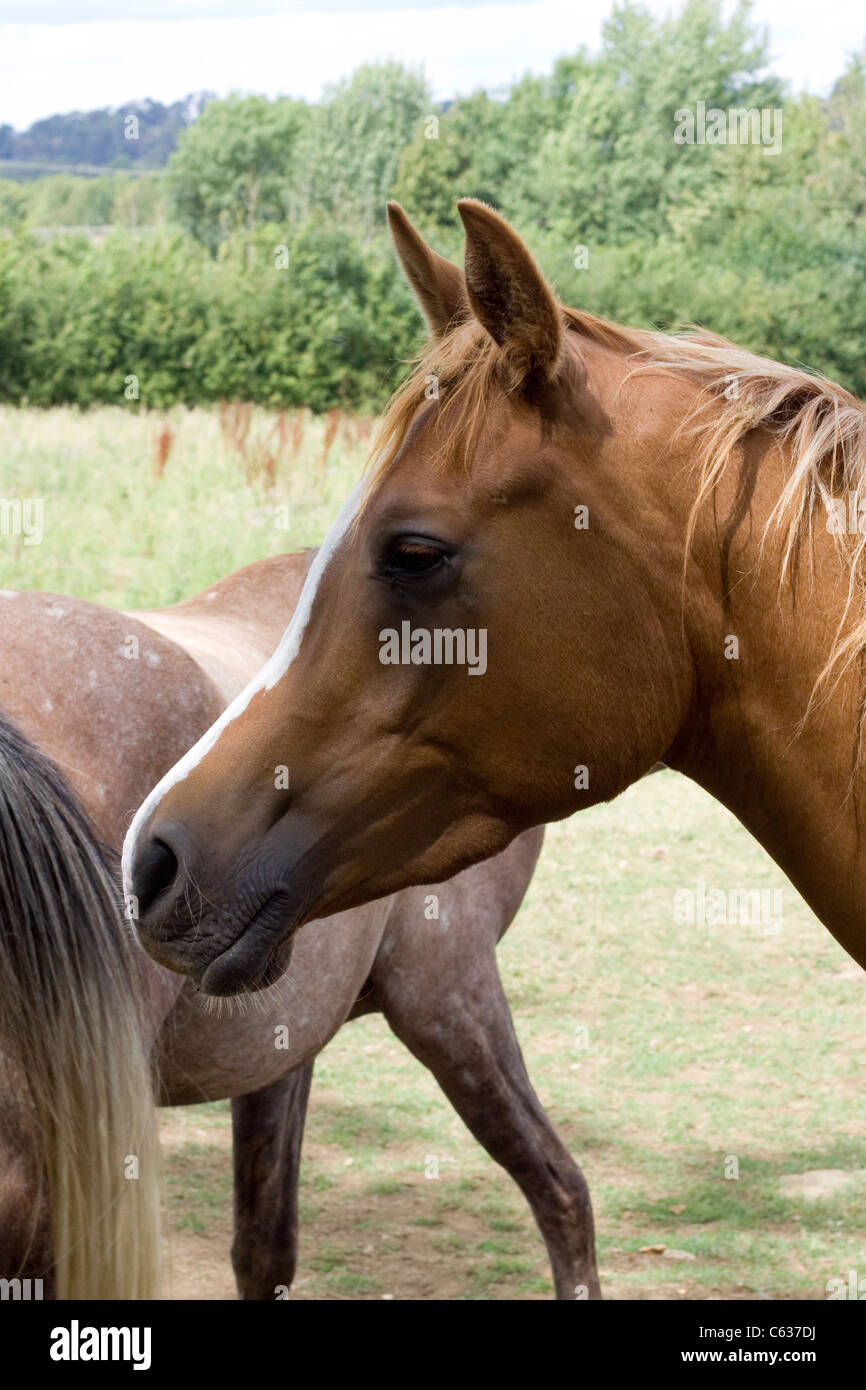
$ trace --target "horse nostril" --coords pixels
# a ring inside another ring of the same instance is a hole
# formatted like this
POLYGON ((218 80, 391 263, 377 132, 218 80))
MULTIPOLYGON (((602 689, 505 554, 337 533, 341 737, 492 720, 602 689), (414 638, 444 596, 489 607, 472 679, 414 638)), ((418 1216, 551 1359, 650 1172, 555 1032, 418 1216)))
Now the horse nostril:
POLYGON ((138 901, 138 915, 142 918, 161 893, 174 883, 178 869, 178 858, 171 848, 163 839, 153 838, 141 850, 137 857, 133 872, 133 891, 138 901))

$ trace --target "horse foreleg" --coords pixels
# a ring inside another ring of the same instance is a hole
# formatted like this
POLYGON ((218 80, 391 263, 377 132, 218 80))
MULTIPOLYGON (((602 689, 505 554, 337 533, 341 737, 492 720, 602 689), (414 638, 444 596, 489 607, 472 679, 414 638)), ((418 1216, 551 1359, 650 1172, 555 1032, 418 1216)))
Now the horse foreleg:
POLYGON ((464 969, 448 969, 447 959, 439 958, 436 971, 424 970, 422 990, 412 984, 410 960, 389 958, 389 965, 375 981, 378 997, 392 1030, 431 1072, 475 1138, 518 1184, 529 1204, 549 1252, 557 1299, 601 1298, 596 1262, 592 1206, 586 1180, 554 1130, 529 1080, 497 969, 493 946, 463 959, 464 969))
POLYGON ((271 1300, 286 1294, 294 1277, 297 1257, 298 1217, 297 1203, 301 1148, 313 1067, 312 1062, 270 1085, 232 1100, 234 1183, 234 1234, 231 1256, 239 1294, 242 1299, 271 1300))

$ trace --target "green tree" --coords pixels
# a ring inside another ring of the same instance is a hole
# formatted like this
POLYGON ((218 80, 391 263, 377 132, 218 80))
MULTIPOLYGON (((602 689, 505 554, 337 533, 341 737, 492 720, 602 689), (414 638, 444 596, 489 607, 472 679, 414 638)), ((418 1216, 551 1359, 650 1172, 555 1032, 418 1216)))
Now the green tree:
POLYGON ((564 235, 611 244, 637 235, 654 236, 667 229, 668 212, 680 199, 704 192, 719 175, 721 161, 709 147, 674 143, 675 112, 704 100, 708 108, 781 106, 781 87, 776 79, 762 75, 769 61, 765 37, 755 33, 744 0, 726 21, 720 0, 688 0, 680 15, 657 22, 641 5, 619 3, 604 26, 601 54, 576 75, 574 92, 563 126, 548 133, 538 152, 528 184, 527 210, 534 210, 542 225, 556 225, 564 235))
POLYGON ((27 186, 12 181, 4 178, 0 178, 0 231, 7 231, 23 225, 26 219, 29 202, 27 186))
MULTIPOLYGON (((525 171, 546 131, 554 127, 561 114, 562 98, 555 79, 525 78, 512 88, 506 100, 496 100, 482 90, 452 103, 438 118, 438 125, 423 125, 403 151, 393 193, 431 235, 445 235, 456 245, 459 222, 454 202, 460 197, 472 195, 514 215, 523 207, 525 171)), ((560 80, 565 69, 557 65, 560 80)))
POLYGON ((431 111, 430 93, 422 73, 393 62, 359 67, 350 78, 327 90, 324 100, 312 109, 311 119, 299 143, 297 173, 307 211, 315 207, 342 224, 353 226, 367 239, 383 222, 385 202, 395 183, 401 152, 413 136, 423 116, 431 111))
POLYGON ((278 222, 293 213, 292 198, 296 175, 296 148, 310 115, 305 103, 283 98, 272 101, 260 96, 235 96, 208 104, 196 122, 186 130, 168 164, 166 182, 172 210, 178 222, 211 249, 242 227, 250 235, 261 222, 278 222))

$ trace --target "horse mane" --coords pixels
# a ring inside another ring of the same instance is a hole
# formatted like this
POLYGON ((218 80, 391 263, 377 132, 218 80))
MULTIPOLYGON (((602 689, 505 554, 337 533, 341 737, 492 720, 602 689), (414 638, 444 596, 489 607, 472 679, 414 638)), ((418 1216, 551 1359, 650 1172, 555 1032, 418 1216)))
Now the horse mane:
MULTIPOLYGON (((563 354, 563 372, 584 373, 579 340, 587 339, 633 360, 630 377, 650 371, 667 371, 689 380, 699 389, 696 406, 676 431, 696 438, 699 481, 687 530, 685 554, 689 553, 699 511, 720 480, 748 432, 761 428, 790 461, 786 480, 764 529, 764 540, 772 528, 785 531, 779 585, 792 574, 796 552, 803 541, 811 538, 815 509, 849 493, 866 496, 866 407, 847 390, 820 374, 757 355, 709 331, 692 326, 674 334, 623 327, 584 311, 562 308, 569 343, 578 350, 563 354)), ((461 323, 427 346, 388 406, 368 466, 365 506, 398 458, 417 413, 428 399, 440 401, 433 422, 438 467, 469 469, 494 397, 507 398, 513 389, 503 374, 499 346, 475 318, 461 323)), ((845 636, 852 605, 866 593, 866 533, 849 534, 846 530, 833 533, 850 573, 847 599, 829 660, 818 684, 838 665, 837 680, 866 645, 866 611, 845 636)))
MULTIPOLYGON (((866 490, 866 407, 847 390, 822 375, 759 356, 705 330, 690 329, 678 335, 650 334, 634 371, 669 370, 692 381, 701 391, 697 404, 677 432, 694 436, 698 444, 699 482, 687 529, 685 552, 687 558, 700 509, 715 488, 749 431, 764 430, 788 464, 784 484, 763 528, 762 547, 773 530, 784 532, 779 578, 780 587, 793 575, 796 557, 803 542, 811 543, 815 509, 824 508, 824 522, 832 513, 832 502, 851 493, 859 500, 866 490)), ((813 698, 835 670, 834 687, 866 646, 866 612, 862 611, 866 582, 866 532, 849 533, 847 526, 832 533, 848 574, 847 596, 829 657, 814 687, 813 698), (861 612, 846 634, 850 617, 860 604, 861 612)))

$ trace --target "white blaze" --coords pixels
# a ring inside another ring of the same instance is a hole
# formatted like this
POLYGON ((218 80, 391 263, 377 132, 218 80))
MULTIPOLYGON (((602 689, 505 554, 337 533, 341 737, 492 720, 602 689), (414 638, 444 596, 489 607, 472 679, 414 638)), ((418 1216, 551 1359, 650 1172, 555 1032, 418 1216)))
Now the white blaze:
POLYGON ((187 777, 216 743, 225 728, 244 711, 257 692, 270 690, 283 676, 298 652, 322 575, 358 510, 362 489, 359 482, 339 513, 315 558, 306 579, 294 614, 275 652, 262 669, 201 738, 165 775, 149 795, 136 813, 125 838, 122 857, 124 893, 128 896, 132 893, 131 871, 137 839, 141 829, 170 788, 187 777))

